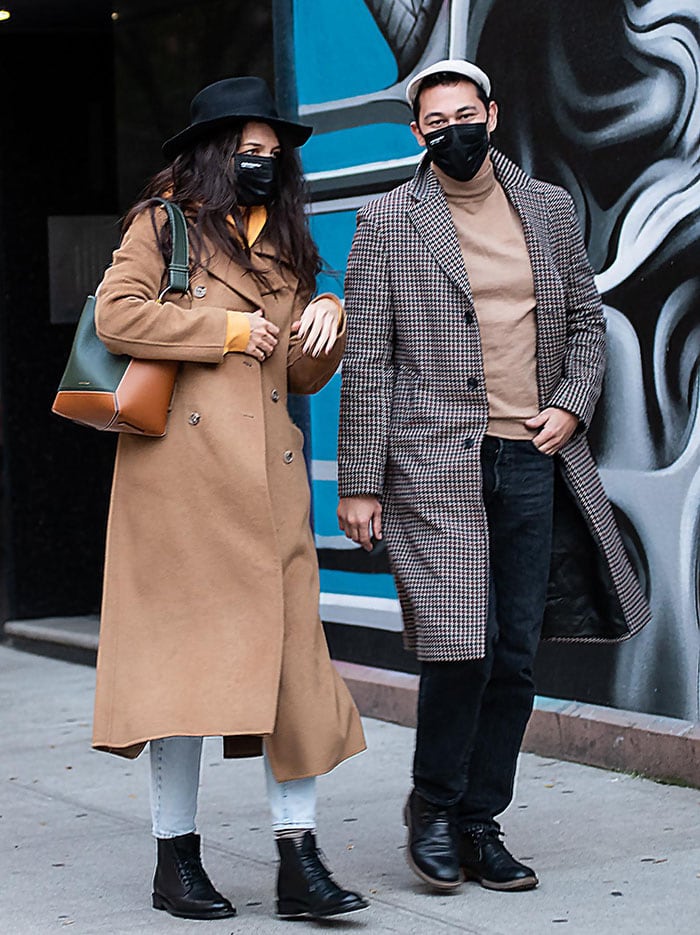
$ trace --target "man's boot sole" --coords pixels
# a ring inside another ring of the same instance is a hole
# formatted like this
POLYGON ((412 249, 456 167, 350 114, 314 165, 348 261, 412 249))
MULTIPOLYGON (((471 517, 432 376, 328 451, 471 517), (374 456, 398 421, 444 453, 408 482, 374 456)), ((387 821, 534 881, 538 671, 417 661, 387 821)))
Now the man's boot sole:
MULTIPOLYGON (((415 862, 412 856, 409 842, 407 842, 406 851, 407 862, 410 868, 422 881, 427 883, 438 891, 445 892, 453 891, 462 885, 463 880, 460 878, 453 882, 449 882, 441 881, 431 877, 422 870, 415 862)), ((408 830, 409 840, 412 834, 412 828, 410 822, 410 815, 408 806, 404 806, 404 824, 408 830)))
POLYGON ((332 911, 325 913, 315 913, 308 911, 304 911, 297 913, 285 913, 277 912, 277 919, 290 921, 299 920, 316 920, 321 921, 325 919, 334 919, 353 914, 369 909, 369 904, 347 909, 342 909, 338 911, 332 911))
POLYGON ((466 880, 472 880, 479 883, 483 887, 490 890, 508 892, 532 890, 538 886, 539 881, 537 877, 526 877, 501 883, 489 880, 479 876, 467 868, 462 867, 462 871, 466 880))

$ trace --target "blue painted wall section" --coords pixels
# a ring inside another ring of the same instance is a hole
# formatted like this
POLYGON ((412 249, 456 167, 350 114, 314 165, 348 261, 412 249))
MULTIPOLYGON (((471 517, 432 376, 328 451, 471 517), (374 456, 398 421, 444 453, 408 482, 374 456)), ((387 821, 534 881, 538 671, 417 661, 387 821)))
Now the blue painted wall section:
MULTIPOLYGON (((341 3, 329 3, 318 0, 294 0, 294 64, 297 100, 300 107, 372 93, 393 84, 397 78, 396 60, 363 0, 345 0, 341 3)), ((408 127, 409 112, 404 123, 377 123, 315 133, 301 151, 305 173, 332 172, 353 166, 415 156, 419 151, 408 127)), ((341 376, 338 372, 326 388, 310 400, 312 485, 314 509, 314 529, 319 546, 338 544, 343 537, 338 528, 336 467, 338 414, 341 376)), ((323 213, 312 214, 311 228, 328 270, 319 279, 319 290, 333 292, 342 297, 345 268, 355 228, 356 207, 328 210, 324 206, 323 213)), ((321 564, 321 588, 323 593, 397 599, 393 579, 389 573, 367 573, 324 568, 321 564)))

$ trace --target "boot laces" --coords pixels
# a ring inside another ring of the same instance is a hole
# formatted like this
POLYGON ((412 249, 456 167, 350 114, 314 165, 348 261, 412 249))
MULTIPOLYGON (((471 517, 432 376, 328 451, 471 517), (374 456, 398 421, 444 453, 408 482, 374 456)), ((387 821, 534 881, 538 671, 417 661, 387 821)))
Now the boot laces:
POLYGON ((479 844, 490 839, 500 844, 504 836, 503 831, 499 828, 488 825, 477 825, 469 828, 468 832, 474 841, 479 844))
POLYGON ((180 876, 183 884, 190 885, 204 875, 204 871, 199 858, 195 855, 189 854, 184 855, 179 855, 178 866, 180 876))
POLYGON ((330 879, 332 874, 325 862, 325 856, 320 848, 316 847, 312 853, 301 855, 301 860, 309 881, 314 883, 330 879))
POLYGON ((203 898, 209 898, 218 895, 202 864, 200 855, 194 854, 180 854, 178 862, 178 872, 183 885, 191 894, 203 898))

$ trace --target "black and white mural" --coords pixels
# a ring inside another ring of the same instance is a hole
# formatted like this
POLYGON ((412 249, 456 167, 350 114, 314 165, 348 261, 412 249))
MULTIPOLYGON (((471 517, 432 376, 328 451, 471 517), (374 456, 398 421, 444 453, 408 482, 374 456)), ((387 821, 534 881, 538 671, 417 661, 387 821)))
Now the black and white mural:
MULTIPOLYGON (((637 638, 615 649, 577 655, 574 648, 547 647, 547 692, 581 698, 586 684, 596 684, 595 700, 612 706, 697 720, 699 715, 700 613, 700 56, 700 0, 432 0, 348 0, 329 11, 320 0, 294 0, 295 51, 300 115, 317 127, 306 170, 315 196, 316 235, 337 268, 341 269, 358 205, 409 177, 420 155, 406 128, 411 117, 403 95, 408 78, 427 63, 443 57, 465 57, 477 62, 490 75, 501 118, 493 142, 531 174, 566 187, 574 197, 605 306, 608 328, 608 370, 591 437, 603 478, 654 612, 654 620, 637 638), (346 79, 332 78, 324 70, 329 47, 335 49, 334 69, 351 68, 346 79)), ((364 627, 397 631, 396 608, 380 555, 373 565, 332 531, 333 474, 330 436, 335 400, 333 388, 319 403, 314 425, 315 515, 328 620, 351 626, 352 607, 360 607, 364 627), (347 609, 333 618, 334 606, 347 609)))

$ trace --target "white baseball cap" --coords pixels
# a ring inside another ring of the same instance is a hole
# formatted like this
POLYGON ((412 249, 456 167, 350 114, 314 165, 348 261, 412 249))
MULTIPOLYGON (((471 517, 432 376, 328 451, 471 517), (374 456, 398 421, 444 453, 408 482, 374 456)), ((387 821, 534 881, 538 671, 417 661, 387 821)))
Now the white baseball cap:
POLYGON ((412 108, 420 86, 421 82, 430 75, 441 72, 448 72, 463 76, 476 84, 489 98, 491 91, 491 81, 484 71, 474 64, 468 61, 460 59, 443 59, 431 65, 414 75, 407 84, 405 93, 408 103, 412 108))

